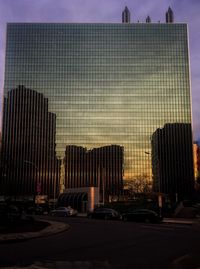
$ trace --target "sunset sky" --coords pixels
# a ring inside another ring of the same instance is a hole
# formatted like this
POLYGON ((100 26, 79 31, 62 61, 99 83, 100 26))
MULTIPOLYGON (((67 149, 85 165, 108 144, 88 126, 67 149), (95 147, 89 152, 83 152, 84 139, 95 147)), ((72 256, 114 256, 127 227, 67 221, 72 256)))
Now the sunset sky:
POLYGON ((0 0, 0 76, 0 109, 2 112, 3 79, 4 75, 4 66, 6 35, 6 22, 61 22, 65 23, 74 22, 84 22, 121 23, 121 13, 125 6, 127 6, 131 12, 131 22, 144 22, 148 14, 151 18, 152 22, 165 22, 165 13, 169 6, 173 9, 176 23, 185 22, 189 24, 189 29, 191 72, 193 111, 193 117, 194 139, 200 141, 200 96, 199 92, 200 78, 200 52, 199 48, 200 42, 200 33, 199 29, 200 23, 200 18, 199 14, 200 8, 200 1, 198 0, 146 0, 128 0, 124 1, 120 0, 64 0, 8 0, 0 0))

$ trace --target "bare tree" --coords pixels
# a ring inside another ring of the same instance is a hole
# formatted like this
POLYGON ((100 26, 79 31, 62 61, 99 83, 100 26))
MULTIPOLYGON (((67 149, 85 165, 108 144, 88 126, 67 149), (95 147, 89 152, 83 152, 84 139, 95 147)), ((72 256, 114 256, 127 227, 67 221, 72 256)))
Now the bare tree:
POLYGON ((127 179, 124 183, 125 188, 128 189, 131 196, 134 196, 140 193, 144 193, 146 194, 151 192, 152 190, 152 183, 146 175, 142 175, 140 176, 136 176, 135 178, 128 180, 127 179))

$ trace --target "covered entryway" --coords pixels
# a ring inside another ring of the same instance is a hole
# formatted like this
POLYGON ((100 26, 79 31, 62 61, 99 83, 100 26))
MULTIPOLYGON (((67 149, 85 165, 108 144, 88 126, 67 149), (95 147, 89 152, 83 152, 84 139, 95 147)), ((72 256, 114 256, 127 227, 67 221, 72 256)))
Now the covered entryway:
POLYGON ((97 187, 90 187, 86 188, 74 188, 65 190, 65 192, 61 194, 60 195, 58 199, 57 204, 59 206, 66 206, 64 207, 70 206, 80 212, 84 213, 88 211, 92 211, 94 209, 95 205, 98 205, 99 203, 99 188, 97 187))

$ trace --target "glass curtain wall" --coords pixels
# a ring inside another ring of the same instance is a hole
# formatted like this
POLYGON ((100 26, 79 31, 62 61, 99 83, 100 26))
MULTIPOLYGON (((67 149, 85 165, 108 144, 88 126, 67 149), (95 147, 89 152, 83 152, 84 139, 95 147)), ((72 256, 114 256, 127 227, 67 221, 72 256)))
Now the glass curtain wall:
POLYGON ((140 176, 151 178, 151 136, 158 129, 169 123, 191 123, 190 90, 187 31, 187 24, 141 24, 60 24, 12 23, 7 25, 7 41, 5 79, 5 98, 9 91, 19 85, 23 85, 28 88, 43 94, 48 99, 49 111, 56 114, 56 148, 57 156, 64 157, 66 145, 76 145, 89 149, 111 145, 118 145, 124 147, 124 179, 132 179, 140 176))

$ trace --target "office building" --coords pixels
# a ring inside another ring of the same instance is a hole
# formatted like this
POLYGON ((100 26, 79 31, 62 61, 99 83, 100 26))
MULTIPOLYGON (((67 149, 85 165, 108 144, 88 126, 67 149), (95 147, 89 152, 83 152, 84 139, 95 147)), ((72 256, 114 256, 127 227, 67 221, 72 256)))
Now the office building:
POLYGON ((175 197, 179 200, 188 198, 192 196, 194 189, 194 181, 193 158, 192 137, 191 124, 173 123, 175 124, 167 124, 162 128, 157 129, 152 136, 152 160, 153 182, 153 190, 158 193, 168 194, 171 197, 175 197))
POLYGON ((108 201, 110 196, 118 196, 122 195, 123 189, 123 180, 124 158, 124 151, 123 147, 117 145, 113 145, 96 148, 89 150, 85 148, 71 145, 66 147, 65 157, 64 161, 65 167, 65 189, 88 187, 98 187, 100 191, 101 198, 108 201))
POLYGON ((3 169, 0 182, 0 189, 1 195, 9 196, 15 199, 22 200, 26 198, 30 200, 35 198, 38 195, 44 195, 51 198, 58 193, 59 169, 59 164, 55 154, 55 141, 56 119, 56 115, 48 111, 48 100, 43 94, 27 88, 22 85, 17 88, 10 90, 4 100, 3 136, 2 137, 2 169, 3 169))
POLYGON ((151 136, 158 128, 162 128, 167 123, 171 124, 176 123, 191 124, 190 84, 189 65, 188 36, 187 25, 183 23, 154 23, 149 23, 64 23, 8 23, 7 28, 7 37, 6 60, 4 91, 5 99, 12 88, 22 85, 44 95, 48 100, 48 111, 56 115, 56 155, 62 158, 65 156, 66 145, 73 145, 89 149, 100 148, 110 145, 121 145, 124 149, 124 179, 133 179, 145 175, 145 178, 151 179, 151 136))
POLYGON ((194 161, 194 171, 195 179, 199 181, 200 179, 200 146, 198 142, 195 142, 193 145, 194 161))

